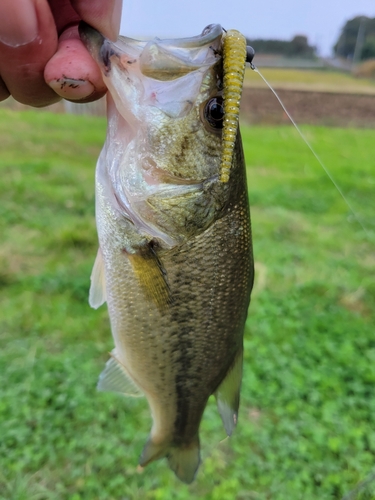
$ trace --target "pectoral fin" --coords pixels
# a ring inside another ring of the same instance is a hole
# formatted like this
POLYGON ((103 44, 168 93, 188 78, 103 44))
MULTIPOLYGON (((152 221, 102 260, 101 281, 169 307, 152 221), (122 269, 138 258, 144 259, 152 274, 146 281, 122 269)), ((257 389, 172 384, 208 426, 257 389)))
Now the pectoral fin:
POLYGON ((101 374, 100 374, 97 386, 97 390, 102 391, 118 392, 128 396, 139 397, 143 396, 142 392, 127 372, 125 367, 118 359, 116 355, 116 350, 114 349, 111 353, 111 357, 107 362, 105 368, 101 374))
POLYGON ((242 377, 243 357, 243 349, 242 346, 237 354, 233 364, 227 373, 223 381, 215 393, 218 409, 222 419, 227 435, 231 435, 237 423, 240 394, 240 390, 242 377))
POLYGON ((96 258, 91 275, 91 284, 89 294, 89 304, 92 308, 96 309, 102 305, 106 300, 106 292, 105 273, 103 256, 100 247, 99 247, 96 258))
POLYGON ((139 250, 141 251, 133 254, 129 253, 127 254, 136 275, 147 297, 155 303, 159 309, 164 310, 172 302, 170 289, 167 280, 166 272, 163 267, 151 244, 149 244, 139 250))

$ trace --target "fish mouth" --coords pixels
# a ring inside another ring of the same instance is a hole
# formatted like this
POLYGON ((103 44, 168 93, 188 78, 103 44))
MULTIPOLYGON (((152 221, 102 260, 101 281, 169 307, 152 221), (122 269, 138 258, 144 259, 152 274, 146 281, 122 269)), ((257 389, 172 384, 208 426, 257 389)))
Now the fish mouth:
POLYGON ((85 46, 91 54, 94 59, 97 60, 99 55, 98 53, 104 42, 106 40, 104 36, 98 31, 85 22, 81 21, 78 27, 79 33, 81 40, 85 46))
POLYGON ((101 69, 104 82, 108 88, 107 99, 108 128, 105 155, 98 176, 103 179, 110 178, 109 182, 103 180, 103 185, 110 184, 115 192, 116 204, 121 214, 125 214, 144 233, 156 238, 167 248, 175 247, 182 237, 173 225, 170 233, 161 227, 156 215, 161 209, 160 200, 164 195, 173 206, 173 196, 192 199, 217 180, 213 157, 219 160, 214 152, 206 162, 211 167, 195 176, 194 168, 187 174, 173 175, 172 171, 180 171, 177 167, 173 170, 166 159, 173 147, 173 125, 186 116, 195 107, 191 117, 187 122, 191 128, 186 130, 180 125, 182 135, 194 134, 201 126, 199 106, 211 91, 216 92, 220 79, 223 29, 218 23, 206 26, 200 35, 188 38, 142 41, 120 36, 116 42, 109 41, 88 24, 81 22, 79 28, 81 40, 101 69), (158 208, 149 208, 148 200, 151 196, 155 203, 159 202, 158 208), (170 131, 168 136, 162 141, 164 129, 170 131))
POLYGON ((124 67, 138 63, 141 73, 146 76, 162 81, 176 79, 192 71, 213 65, 220 57, 223 30, 220 24, 209 24, 200 35, 186 38, 161 40, 157 38, 147 41, 141 41, 127 37, 120 36, 116 42, 112 42, 82 20, 79 25, 79 32, 81 40, 101 68, 105 76, 109 75, 113 63, 122 65, 124 67))

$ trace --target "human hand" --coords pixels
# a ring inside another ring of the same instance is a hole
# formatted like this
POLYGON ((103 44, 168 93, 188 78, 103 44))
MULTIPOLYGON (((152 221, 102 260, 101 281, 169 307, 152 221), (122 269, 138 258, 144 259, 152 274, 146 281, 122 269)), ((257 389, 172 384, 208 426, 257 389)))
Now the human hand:
POLYGON ((122 0, 0 0, 0 101, 11 95, 19 102, 33 106, 42 107, 58 101, 61 97, 78 102, 89 102, 99 98, 107 91, 99 69, 79 39, 78 28, 79 21, 83 20, 114 41, 117 37, 120 25, 122 0))

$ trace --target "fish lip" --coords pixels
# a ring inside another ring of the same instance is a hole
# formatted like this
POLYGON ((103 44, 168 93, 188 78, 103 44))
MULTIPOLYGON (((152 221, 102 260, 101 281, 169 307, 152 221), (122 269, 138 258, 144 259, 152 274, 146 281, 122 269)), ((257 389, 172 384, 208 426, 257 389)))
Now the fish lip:
POLYGON ((211 24, 206 26, 199 35, 191 37, 158 40, 158 43, 168 46, 179 48, 198 48, 206 45, 214 41, 223 34, 223 27, 219 24, 211 24))
POLYGON ((103 64, 104 68, 103 69, 106 74, 111 70, 111 56, 118 55, 114 48, 114 44, 103 36, 100 32, 82 20, 78 27, 80 38, 83 43, 94 59, 94 60, 99 61, 103 64))
POLYGON ((84 21, 80 21, 78 28, 80 38, 83 43, 88 50, 94 55, 98 52, 104 41, 105 37, 98 31, 84 21))
MULTIPOLYGON (((218 24, 210 24, 203 29, 201 34, 196 36, 172 39, 160 39, 156 38, 156 41, 164 45, 170 45, 176 47, 192 48, 203 46, 213 41, 223 33, 222 25, 218 24)), ((98 51, 106 39, 101 33, 84 21, 80 21, 78 28, 80 37, 85 46, 91 51, 95 48, 98 51)), ((127 37, 120 37, 124 42, 139 46, 143 48, 147 43, 147 41, 141 41, 127 37)), ((115 46, 117 42, 112 42, 108 41, 110 44, 115 46)))
POLYGON ((113 54, 119 56, 123 51, 121 45, 126 44, 138 51, 140 55, 145 47, 150 43, 155 43, 167 51, 173 51, 173 49, 198 49, 213 43, 223 35, 223 27, 219 24, 211 24, 205 27, 199 36, 171 39, 163 39, 155 38, 154 40, 144 41, 122 36, 120 37, 118 42, 112 42, 104 37, 101 33, 84 21, 80 21, 78 28, 80 39, 96 61, 102 62, 107 72, 110 68, 110 59, 113 54))
MULTIPOLYGON (((190 37, 161 39, 157 37, 151 40, 143 41, 124 36, 119 37, 124 43, 136 46, 142 49, 150 42, 155 42, 166 47, 169 46, 172 48, 198 48, 206 45, 214 41, 223 34, 223 27, 219 24, 210 24, 202 30, 201 34, 190 37)), ((112 45, 116 45, 115 41, 112 45)))

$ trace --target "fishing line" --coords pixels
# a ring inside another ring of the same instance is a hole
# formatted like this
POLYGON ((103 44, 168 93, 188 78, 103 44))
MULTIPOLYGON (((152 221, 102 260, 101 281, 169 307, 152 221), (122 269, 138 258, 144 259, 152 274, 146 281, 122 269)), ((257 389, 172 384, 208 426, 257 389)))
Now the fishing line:
POLYGON ((281 99, 276 92, 269 83, 256 66, 250 61, 250 66, 262 79, 272 92, 278 101, 282 108, 304 142, 310 150, 324 171, 335 187, 339 193, 352 214, 367 236, 370 237, 370 235, 367 229, 363 224, 351 204, 346 197, 338 184, 335 180, 330 172, 313 148, 303 133, 290 114, 283 103, 281 99))

